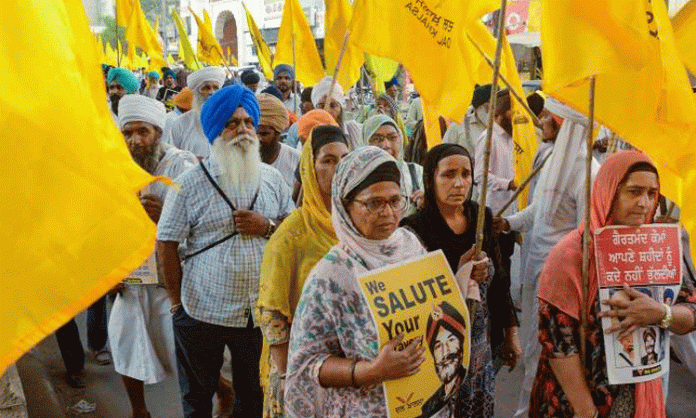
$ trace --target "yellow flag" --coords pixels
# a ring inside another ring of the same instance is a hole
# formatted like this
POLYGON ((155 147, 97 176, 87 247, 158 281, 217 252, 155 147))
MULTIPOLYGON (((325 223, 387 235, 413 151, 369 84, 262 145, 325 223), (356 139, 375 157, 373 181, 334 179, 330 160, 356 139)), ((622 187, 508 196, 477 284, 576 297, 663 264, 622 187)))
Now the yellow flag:
POLYGON ((105 63, 110 64, 108 65, 116 66, 117 64, 117 55, 115 50, 114 50, 109 42, 107 42, 105 46, 105 63))
POLYGON ((14 63, 0 67, 0 76, 6 85, 0 92, 2 139, 6 145, 0 151, 6 166, 0 175, 0 180, 6 185, 0 193, 0 211, 5 239, 0 244, 0 274, 3 279, 3 290, 0 294, 0 309, 4 322, 0 330, 0 374, 26 351, 90 305, 140 264, 153 251, 155 227, 143 209, 135 193, 153 178, 134 163, 122 137, 110 116, 104 96, 104 83, 81 0, 44 0, 40 2, 6 2, 0 17, 0 61, 14 63), (45 87, 41 95, 27 94, 22 88, 27 78, 45 87), (42 56, 42 61, 16 58, 20 56, 42 56), (19 153, 11 144, 22 144, 26 152, 19 153), (57 78, 66 82, 56 83, 57 78))
POLYGON ((385 88, 384 83, 392 79, 395 75, 398 69, 399 63, 390 59, 368 54, 364 54, 364 61, 365 67, 372 79, 374 84, 374 93, 376 97, 385 93, 385 88))
POLYGON ((101 35, 99 35, 95 40, 95 44, 97 60, 101 63, 105 63, 105 58, 103 44, 101 35))
POLYGON ((674 17, 672 20, 676 45, 679 53, 682 60, 692 73, 696 73, 696 48, 693 47, 696 40, 696 1, 689 1, 674 17))
POLYGON ((156 36, 152 28, 147 21, 140 5, 140 0, 134 0, 133 7, 129 24, 126 28, 126 38, 129 44, 129 60, 135 61, 134 52, 130 48, 139 47, 149 56, 155 65, 162 66, 167 65, 163 58, 163 49, 156 36))
MULTIPOLYGON (((326 0, 325 3, 326 8, 325 13, 325 27, 324 50, 327 73, 333 77, 336 67, 352 15, 352 11, 348 0, 326 0)), ((351 43, 347 43, 338 75, 336 79, 345 91, 349 90, 356 83, 360 76, 361 67, 364 61, 364 56, 363 51, 351 43)))
MULTIPOLYGON (((673 31, 664 2, 647 0, 640 2, 623 0, 588 2, 564 0, 544 0, 542 14, 543 59, 545 74, 544 90, 558 99, 587 114, 589 95, 589 83, 587 77, 596 73, 595 108, 595 119, 650 155, 660 168, 661 188, 666 196, 685 208, 685 218, 691 215, 683 203, 696 201, 695 188, 686 189, 677 179, 686 180, 692 175, 696 162, 696 103, 675 44, 673 31), (621 25, 604 22, 603 26, 597 26, 597 19, 608 19, 607 9, 615 11, 614 17, 623 17, 621 25), (596 29, 594 35, 581 31, 589 27, 596 29), (587 13, 598 3, 596 14, 587 13), (568 16, 562 13, 571 9, 576 12, 568 16), (626 39, 627 44, 616 44, 615 41, 626 39)), ((688 222, 695 222, 696 218, 684 219, 688 222)))
POLYGON ((423 114, 423 125, 426 135, 426 140, 428 149, 442 142, 442 137, 439 120, 439 113, 435 107, 430 103, 421 99, 423 114))
POLYGON ((213 33, 212 22, 207 10, 204 9, 203 12, 203 19, 205 27, 207 28, 210 33, 213 33))
POLYGON ((179 36, 179 59, 184 61, 187 67, 191 70, 195 71, 201 68, 201 66, 197 59, 189 40, 183 23, 175 8, 172 11, 172 16, 176 25, 179 36))
POLYGON ((273 79, 273 70, 271 65, 272 61, 270 49, 265 41, 252 16, 246 7, 246 6, 243 2, 243 6, 245 10, 249 32, 255 47, 261 68, 264 74, 267 79, 273 79))
POLYGON ((127 27, 129 23, 132 12, 132 4, 133 0, 116 0, 115 7, 115 13, 117 25, 123 27, 127 27))
MULTIPOLYGON (((220 45, 217 39, 203 21, 197 16, 189 6, 190 12, 196 21, 198 28, 198 37, 197 54, 199 61, 202 61, 211 65, 227 65, 220 45)), ((236 65, 235 61, 232 65, 236 65)))
POLYGON ((174 60, 173 56, 170 54, 168 54, 167 59, 167 63, 171 66, 175 65, 176 64, 176 60, 174 60))
MULTIPOLYGON (((511 100, 514 148, 515 154, 515 183, 519 185, 531 174, 534 156, 537 148, 536 132, 532 117, 525 109, 523 105, 511 94, 511 100)), ((468 37, 473 47, 471 54, 481 54, 480 48, 488 59, 492 62, 495 54, 496 40, 486 26, 477 21, 470 25, 467 32, 468 37)), ((526 96, 518 73, 514 56, 507 38, 504 34, 501 61, 501 73, 510 83, 517 94, 526 101, 526 96)), ((481 85, 491 83, 493 72, 491 67, 482 56, 478 56, 479 62, 475 82, 481 85)), ((528 189, 524 189, 518 197, 518 206, 520 210, 527 206, 528 194, 528 189)), ((499 88, 508 88, 501 81, 499 88)))
POLYGON ((402 1, 386 0, 356 0, 353 5, 353 17, 351 23, 351 41, 371 54, 391 58, 403 64, 411 75, 423 99, 430 102, 445 116, 451 119, 461 121, 465 114, 473 92, 470 74, 472 65, 467 50, 465 30, 469 24, 499 6, 499 0, 406 0, 402 1))
POLYGON ((318 83, 324 75, 324 71, 314 38, 298 0, 285 0, 284 8, 276 46, 276 53, 273 64, 274 67, 281 63, 290 65, 295 67, 296 79, 307 86, 312 86, 318 83), (293 61, 293 48, 295 52, 293 61))

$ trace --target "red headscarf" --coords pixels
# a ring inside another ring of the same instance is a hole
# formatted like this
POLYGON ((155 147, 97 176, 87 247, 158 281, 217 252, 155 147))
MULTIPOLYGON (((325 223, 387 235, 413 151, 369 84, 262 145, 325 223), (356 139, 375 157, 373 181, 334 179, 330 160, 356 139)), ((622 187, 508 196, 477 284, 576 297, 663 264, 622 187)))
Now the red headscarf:
MULTIPOLYGON (((550 252, 541 274, 538 295, 540 299, 552 305, 573 318, 580 321, 580 307, 582 302, 582 238, 584 230, 584 222, 578 228, 565 236, 550 252)), ((592 232, 609 224, 612 207, 619 185, 634 164, 644 162, 654 166, 649 157, 639 151, 622 151, 610 156, 601 167, 594 182, 591 198, 590 215, 590 228, 592 232)), ((636 418, 665 417, 661 380, 659 378, 636 385, 635 404, 636 418)), ((590 263, 588 279, 588 297, 585 302, 588 315, 598 291, 594 251, 590 251, 590 263)), ((647 222, 652 222, 657 206, 657 200, 647 222)))

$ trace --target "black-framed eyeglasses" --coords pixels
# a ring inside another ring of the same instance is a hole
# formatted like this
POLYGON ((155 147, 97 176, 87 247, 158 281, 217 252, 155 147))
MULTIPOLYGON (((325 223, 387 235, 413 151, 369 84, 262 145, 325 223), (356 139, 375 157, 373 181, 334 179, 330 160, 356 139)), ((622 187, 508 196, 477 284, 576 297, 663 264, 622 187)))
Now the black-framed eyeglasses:
POLYGON ((372 213, 376 213, 381 212, 385 208, 387 204, 395 211, 401 211, 406 207, 408 200, 405 196, 401 195, 397 195, 387 199, 379 197, 371 198, 364 201, 356 199, 352 200, 361 204, 366 208, 368 212, 372 213))

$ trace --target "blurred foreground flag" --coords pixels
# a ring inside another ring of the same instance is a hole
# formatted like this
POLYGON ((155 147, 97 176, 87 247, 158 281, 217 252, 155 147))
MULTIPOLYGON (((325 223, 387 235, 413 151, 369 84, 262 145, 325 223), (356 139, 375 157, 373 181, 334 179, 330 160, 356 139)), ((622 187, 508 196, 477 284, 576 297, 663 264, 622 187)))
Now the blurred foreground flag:
POLYGON ((421 96, 440 111, 442 115, 459 122, 463 119, 470 102, 474 84, 471 78, 473 64, 465 34, 465 29, 483 15, 499 7, 500 1, 494 0, 355 0, 353 4, 353 15, 350 27, 351 31, 350 41, 370 54, 390 58, 403 64, 409 72, 421 96))
POLYGON ((0 192, 0 213, 3 235, 0 245, 0 275, 3 281, 3 290, 0 294, 0 314, 4 320, 0 333, 0 373, 34 345, 88 306, 139 265, 153 251, 155 227, 137 200, 136 192, 153 179, 133 162, 123 138, 110 117, 105 98, 105 87, 82 2, 78 0, 28 0, 4 3, 0 21, 0 76, 5 85, 0 91, 0 137, 4 145, 0 149, 0 156, 6 165, 0 174, 0 181, 5 185, 0 192), (41 90, 27 89, 27 79, 41 90), (23 56, 42 59, 16 59, 23 56))
POLYGON ((672 21, 677 48, 682 60, 692 73, 696 73, 696 48, 693 47, 696 40, 696 1, 689 1, 674 17, 672 21))

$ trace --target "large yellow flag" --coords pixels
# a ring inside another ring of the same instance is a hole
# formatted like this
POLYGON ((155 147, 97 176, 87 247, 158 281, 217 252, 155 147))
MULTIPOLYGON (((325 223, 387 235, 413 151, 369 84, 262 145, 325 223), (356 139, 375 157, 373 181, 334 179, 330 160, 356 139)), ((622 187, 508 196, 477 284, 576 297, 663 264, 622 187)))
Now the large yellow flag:
MULTIPOLYGON (((515 158, 515 183, 519 185, 531 174, 534 156, 537 148, 536 132, 532 117, 521 103, 511 94, 511 101, 515 158)), ((469 26, 467 33, 473 47, 470 53, 475 56, 482 53, 492 62, 496 47, 496 40, 486 26, 477 21, 469 26)), ((526 96, 518 73, 514 55, 506 36, 503 34, 503 46, 501 60, 501 73, 508 81, 519 97, 526 101, 526 96)), ((488 84, 492 81, 493 71, 488 62, 479 55, 479 62, 475 80, 479 85, 488 84)), ((518 208, 522 209, 526 206, 528 199, 528 189, 525 188, 518 197, 518 208)), ((501 82, 500 88, 508 88, 501 82)))
POLYGON ((295 67, 296 79, 307 86, 312 86, 318 83, 324 75, 324 70, 313 35, 298 0, 285 0, 284 8, 276 46, 276 54, 274 59, 273 66, 284 63, 295 67))
POLYGON ((272 61, 270 49, 263 37, 252 16, 244 3, 243 4, 245 12, 250 35, 254 44, 262 71, 267 79, 273 79, 273 70, 271 65, 272 61))
POLYGON ((410 73, 422 98, 434 105, 444 116, 461 122, 465 114, 473 92, 473 84, 470 77, 472 64, 467 49, 465 30, 469 24, 499 6, 499 0, 356 0, 353 5, 353 17, 351 23, 351 41, 371 54, 387 57, 402 63, 410 73))
POLYGON ((115 14, 117 25, 123 27, 127 27, 129 23, 132 12, 132 4, 133 0, 116 0, 115 7, 115 14))
POLYGON ((14 64, 0 66, 0 76, 6 86, 0 92, 0 136, 5 146, 0 147, 0 155, 6 166, 0 174, 0 180, 5 185, 0 193, 0 217, 3 221, 3 239, 0 244, 0 275, 3 280, 3 290, 0 294, 0 312, 4 321, 0 331, 0 374, 26 351, 99 298, 136 267, 153 251, 155 229, 136 196, 136 192, 153 179, 133 162, 123 138, 110 117, 104 95, 104 81, 95 52, 87 18, 81 0, 36 0, 4 3, 0 19, 0 62, 14 64), (40 95, 33 94, 24 88, 26 78, 45 87, 40 95), (21 56, 32 57, 42 56, 42 60, 16 59, 21 56), (16 152, 20 143, 23 151, 16 152))
MULTIPOLYGON (((325 3, 326 8, 325 13, 325 27, 324 50, 327 73, 333 77, 336 67, 352 15, 352 11, 348 0, 326 0, 325 3)), ((345 91, 349 89, 356 83, 360 76, 361 67, 364 61, 364 56, 363 51, 351 43, 347 43, 338 75, 336 79, 345 91)))
POLYGON ((694 46, 696 42, 696 1, 689 1, 674 17, 672 20, 676 45, 681 58, 690 71, 696 74, 696 49, 694 46))
POLYGON ((372 79, 375 87, 373 88, 375 96, 378 96, 385 93, 385 88, 384 83, 392 79, 396 74, 400 63, 390 59, 368 54, 364 54, 364 61, 365 67, 372 79))
POLYGON ((154 31, 146 19, 140 4, 140 0, 134 0, 133 7, 129 24, 126 28, 126 38, 129 44, 129 59, 135 62, 134 48, 139 47, 149 56, 153 64, 157 66, 166 66, 166 62, 163 57, 163 49, 154 31))
POLYGON ((210 33, 213 33, 212 22, 207 10, 203 9, 203 20, 204 24, 210 33))
POLYGON ((179 60, 183 60, 189 69, 195 71, 201 68, 201 66, 197 59, 187 35, 184 25, 176 9, 172 9, 172 16, 176 25, 179 36, 179 60))
MULTIPOLYGON (((198 37, 197 54, 199 61, 207 63, 211 65, 227 65, 222 49, 217 39, 213 34, 211 30, 199 16, 189 7, 190 12, 196 21, 198 29, 198 37)), ((233 65, 236 65, 236 60, 233 56, 233 65)))
POLYGON ((696 200, 696 189, 686 187, 680 180, 687 180, 696 166, 696 103, 675 45, 673 31, 664 2, 659 1, 605 0, 594 2, 563 0, 543 0, 542 23, 543 58, 545 74, 544 91, 587 114, 589 95, 589 76, 596 75, 595 111, 596 119, 651 156, 660 170, 662 193, 683 207, 686 222, 696 221, 684 203, 696 200), (566 14, 569 9, 575 13, 566 14))

